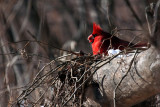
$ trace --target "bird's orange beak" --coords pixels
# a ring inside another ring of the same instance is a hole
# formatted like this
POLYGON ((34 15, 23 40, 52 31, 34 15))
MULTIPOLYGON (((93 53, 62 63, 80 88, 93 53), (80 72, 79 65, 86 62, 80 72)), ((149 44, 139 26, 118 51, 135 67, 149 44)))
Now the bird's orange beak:
POLYGON ((94 41, 94 36, 91 34, 92 35, 88 36, 88 39, 90 43, 93 43, 94 41))

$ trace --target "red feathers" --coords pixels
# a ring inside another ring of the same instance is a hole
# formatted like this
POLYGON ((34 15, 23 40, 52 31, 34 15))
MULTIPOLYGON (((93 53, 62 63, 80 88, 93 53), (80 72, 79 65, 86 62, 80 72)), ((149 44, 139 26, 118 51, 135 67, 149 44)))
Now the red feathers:
POLYGON ((117 37, 113 36, 109 33, 106 32, 102 30, 100 26, 95 23, 93 23, 93 30, 92 34, 88 37, 89 42, 92 43, 92 47, 93 55, 102 54, 103 54, 103 53, 107 55, 108 54, 108 50, 111 49, 117 49, 124 50, 125 48, 130 46, 137 47, 147 46, 146 42, 145 44, 138 44, 134 46, 133 44, 126 41, 124 41, 120 39, 117 37))
POLYGON ((97 35, 101 33, 102 31, 103 33, 103 31, 100 26, 95 23, 93 23, 93 30, 92 34, 97 34, 97 35))

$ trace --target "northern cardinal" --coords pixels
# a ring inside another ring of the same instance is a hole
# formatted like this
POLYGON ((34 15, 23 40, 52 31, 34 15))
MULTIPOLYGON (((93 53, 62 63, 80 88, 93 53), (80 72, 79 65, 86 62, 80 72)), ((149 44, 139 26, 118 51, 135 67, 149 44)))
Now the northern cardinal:
POLYGON ((93 30, 92 34, 88 37, 89 42, 93 45, 92 46, 93 55, 102 54, 104 53, 106 55, 108 54, 108 50, 111 49, 116 49, 123 50, 127 47, 140 47, 147 46, 147 43, 140 43, 136 45, 133 44, 129 42, 122 40, 115 36, 113 36, 109 33, 106 32, 102 30, 100 26, 95 23, 93 23, 93 30))

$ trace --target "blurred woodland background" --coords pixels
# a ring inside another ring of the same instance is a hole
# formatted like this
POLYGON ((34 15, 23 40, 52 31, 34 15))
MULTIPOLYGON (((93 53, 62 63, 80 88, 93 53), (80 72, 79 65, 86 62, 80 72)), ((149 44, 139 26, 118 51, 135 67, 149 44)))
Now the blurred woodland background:
POLYGON ((32 82, 38 70, 44 66, 47 63, 59 56, 63 55, 66 52, 58 49, 64 49, 70 51, 79 51, 81 50, 85 53, 92 53, 91 47, 87 40, 88 35, 92 33, 92 26, 93 22, 100 24, 103 29, 113 34, 113 33, 118 32, 116 36, 118 36, 128 41, 132 41, 135 37, 134 42, 141 41, 148 41, 147 37, 148 33, 147 22, 145 16, 145 8, 152 3, 156 3, 158 0, 0 0, 0 47, 1 45, 0 54, 0 107, 10 106, 11 102, 14 102, 18 95, 24 90, 28 83, 32 82))

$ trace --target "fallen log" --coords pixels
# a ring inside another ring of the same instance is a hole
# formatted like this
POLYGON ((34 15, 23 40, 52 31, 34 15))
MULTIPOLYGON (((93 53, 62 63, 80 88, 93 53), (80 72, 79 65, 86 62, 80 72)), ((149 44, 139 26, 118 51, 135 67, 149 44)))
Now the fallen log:
MULTIPOLYGON (((112 59, 109 63, 103 64, 106 62, 104 61, 97 65, 96 66, 96 67, 100 67, 96 72, 93 77, 93 80, 97 82, 99 84, 98 88, 97 86, 93 86, 89 87, 88 88, 86 92, 87 102, 86 100, 85 104, 101 106, 108 107, 127 107, 132 106, 145 100, 150 97, 159 93, 160 91, 160 80, 159 82, 160 74, 160 56, 156 50, 154 49, 156 48, 151 47, 151 48, 138 54, 136 53, 126 57, 112 59), (101 65, 104 64, 103 66, 101 65)), ((91 72, 95 72, 94 70, 91 72)))

